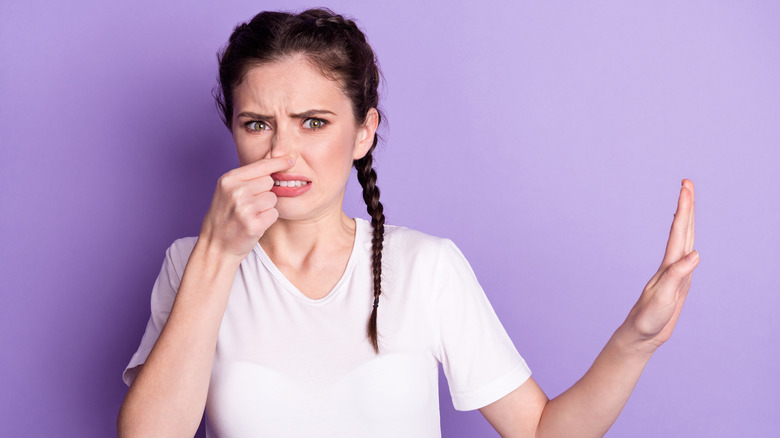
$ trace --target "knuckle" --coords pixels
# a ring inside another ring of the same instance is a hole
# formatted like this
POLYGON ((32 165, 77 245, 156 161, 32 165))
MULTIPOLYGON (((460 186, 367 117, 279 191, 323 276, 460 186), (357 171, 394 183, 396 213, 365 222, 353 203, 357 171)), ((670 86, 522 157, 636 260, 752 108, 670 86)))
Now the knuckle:
POLYGON ((250 204, 246 204, 236 206, 236 212, 239 220, 243 222, 250 218, 254 215, 254 210, 250 204))
POLYGON ((233 186, 233 182, 235 178, 235 176, 229 172, 228 172, 219 178, 217 183, 218 187, 224 191, 227 191, 229 188, 233 186))
POLYGON ((240 186, 238 187, 232 188, 230 191, 230 195, 233 200, 237 202, 243 197, 245 192, 245 188, 240 186))

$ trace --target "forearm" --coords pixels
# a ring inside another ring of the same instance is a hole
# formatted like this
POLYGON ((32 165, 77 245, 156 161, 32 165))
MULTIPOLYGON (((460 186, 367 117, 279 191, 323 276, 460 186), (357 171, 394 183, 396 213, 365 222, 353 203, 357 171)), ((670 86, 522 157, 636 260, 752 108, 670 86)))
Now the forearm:
POLYGON ((183 274, 181 283, 169 317, 154 346, 127 394, 119 413, 117 428, 120 436, 193 436, 198 427, 206 401, 217 337, 239 261, 226 259, 216 252, 209 249, 208 245, 200 241, 194 248, 183 274))
POLYGON ((536 436, 540 438, 557 437, 600 437, 605 434, 617 418, 625 405, 652 353, 635 348, 631 344, 629 331, 624 324, 612 336, 591 367, 579 381, 566 391, 548 402, 542 414, 536 436))

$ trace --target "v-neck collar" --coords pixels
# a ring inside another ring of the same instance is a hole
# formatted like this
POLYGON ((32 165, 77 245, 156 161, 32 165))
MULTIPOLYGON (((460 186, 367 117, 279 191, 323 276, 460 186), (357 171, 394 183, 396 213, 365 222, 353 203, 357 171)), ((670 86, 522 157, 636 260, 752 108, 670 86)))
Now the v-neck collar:
POLYGON ((312 299, 308 297, 289 281, 274 263, 263 249, 259 242, 254 247, 253 252, 266 268, 286 290, 298 299, 306 303, 316 305, 322 305, 334 298, 339 292, 356 265, 359 254, 359 249, 362 248, 366 232, 366 227, 370 226, 367 221, 361 218, 353 218, 356 224, 355 235, 353 245, 347 265, 342 275, 339 280, 329 292, 323 297, 319 299, 312 299))

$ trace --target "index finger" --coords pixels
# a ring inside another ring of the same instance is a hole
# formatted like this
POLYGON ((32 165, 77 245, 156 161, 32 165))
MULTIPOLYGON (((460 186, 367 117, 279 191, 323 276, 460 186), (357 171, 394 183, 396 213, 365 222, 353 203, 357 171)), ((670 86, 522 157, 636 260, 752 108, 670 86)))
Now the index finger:
POLYGON ((295 164, 295 159, 291 157, 276 157, 274 158, 267 158, 256 161, 240 167, 236 169, 236 174, 239 179, 244 180, 250 180, 267 176, 275 172, 291 168, 295 164))

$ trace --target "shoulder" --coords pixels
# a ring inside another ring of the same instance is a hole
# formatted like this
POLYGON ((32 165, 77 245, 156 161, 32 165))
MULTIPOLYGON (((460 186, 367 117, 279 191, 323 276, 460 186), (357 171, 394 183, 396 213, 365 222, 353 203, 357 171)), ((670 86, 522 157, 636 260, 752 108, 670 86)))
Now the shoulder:
POLYGON ((397 225, 385 225, 385 245, 386 249, 394 250, 400 250, 413 253, 423 251, 421 252, 439 251, 444 247, 454 245, 450 239, 431 235, 420 231, 397 225))
POLYGON ((384 252, 392 258, 401 259, 406 262, 433 264, 450 263, 460 264, 465 261, 462 254, 455 244, 451 239, 432 235, 402 226, 392 225, 385 225, 385 233, 384 252))

